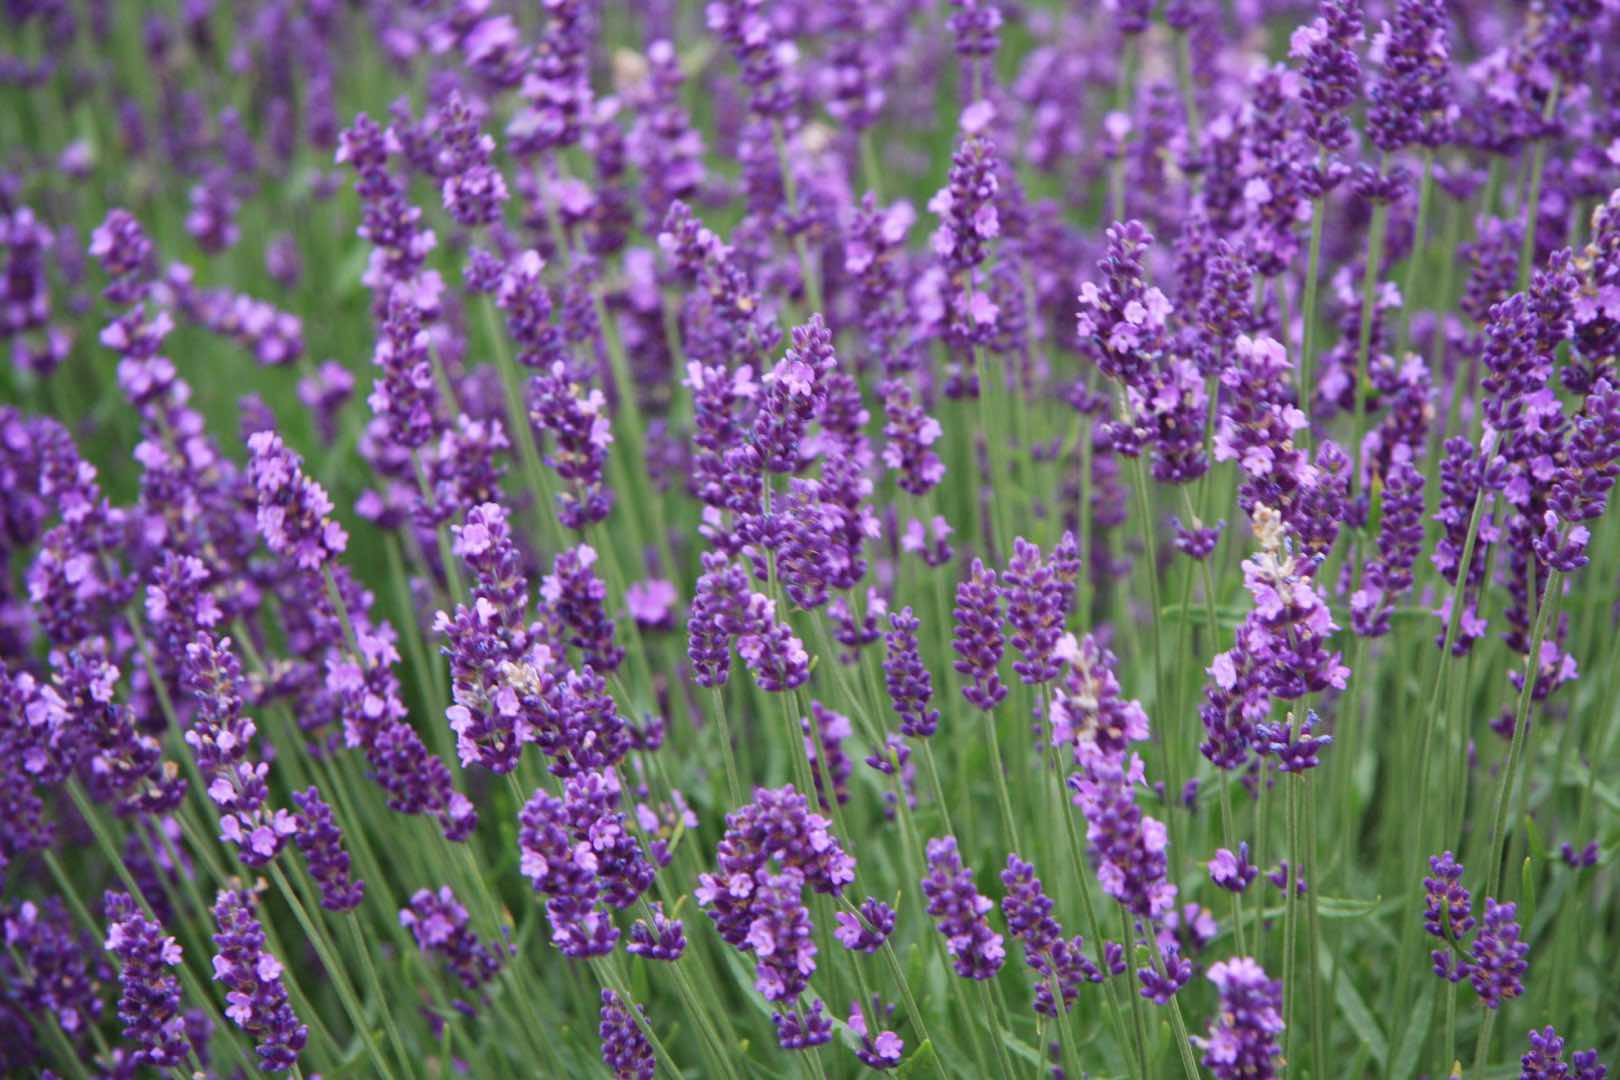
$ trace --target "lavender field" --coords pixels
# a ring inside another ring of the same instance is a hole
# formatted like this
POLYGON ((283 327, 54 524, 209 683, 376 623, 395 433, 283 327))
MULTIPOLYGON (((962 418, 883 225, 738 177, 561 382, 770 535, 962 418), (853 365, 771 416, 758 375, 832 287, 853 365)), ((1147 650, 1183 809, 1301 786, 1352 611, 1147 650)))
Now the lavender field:
POLYGON ((1601 1080, 1620 1051, 1620 525, 1608 506, 1620 465, 1620 0, 0 0, 0 1075, 37 1077, 565 1078, 1331 1078, 1601 1080))

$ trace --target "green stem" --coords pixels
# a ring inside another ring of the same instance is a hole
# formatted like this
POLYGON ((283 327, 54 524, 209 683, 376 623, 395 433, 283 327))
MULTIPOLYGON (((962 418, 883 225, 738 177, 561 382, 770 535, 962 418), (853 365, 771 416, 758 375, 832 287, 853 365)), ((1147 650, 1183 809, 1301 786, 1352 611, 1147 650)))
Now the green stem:
MULTIPOLYGON (((1354 451, 1355 470, 1352 475, 1352 491, 1359 495, 1369 495, 1363 475, 1363 447, 1370 418, 1370 383, 1368 374, 1373 326, 1389 208, 1388 203, 1381 201, 1374 205, 1368 234, 1366 260, 1363 275, 1360 320, 1357 353, 1356 409, 1354 417, 1354 451)), ((1381 163, 1380 176, 1384 173, 1381 163)))
POLYGON ((1555 608, 1562 575, 1558 570, 1549 568, 1543 597, 1538 610, 1524 667, 1523 679, 1508 756, 1502 770, 1493 818, 1484 896, 1496 897, 1501 870, 1503 839, 1511 790, 1525 751, 1530 708, 1540 669, 1540 654, 1551 612, 1555 608))
POLYGON ((1408 259, 1398 323, 1397 344, 1395 354, 1397 361, 1405 354, 1409 339, 1410 319, 1418 276, 1422 266, 1428 218, 1432 199, 1434 152, 1432 148, 1425 150, 1423 168, 1419 188, 1418 208, 1414 231, 1412 249, 1408 259))
MULTIPOLYGON (((1547 140, 1538 138, 1533 149, 1528 193, 1525 204, 1525 220, 1519 264, 1518 287, 1521 291, 1528 288, 1533 267, 1538 219, 1539 202, 1547 150, 1547 140)), ((1542 121, 1550 121, 1557 108, 1562 86, 1562 77, 1556 74, 1542 113, 1542 121)))
MULTIPOLYGON (((346 975, 346 966, 340 962, 325 933, 311 918, 278 865, 273 860, 267 867, 273 880, 316 953, 336 989, 339 999, 352 1024, 370 1053, 375 1067, 381 1076, 391 1079, 394 1075, 385 1058, 362 1008, 346 975)), ((400 1063, 408 1065, 413 1059, 402 1055, 400 1063)), ((394 1050, 403 1053, 402 1048, 396 1045, 394 1050)), ((387 1012, 386 1002, 380 1002, 387 1012)))
MULTIPOLYGON (((799 265, 810 313, 825 313, 819 278, 816 274, 803 233, 795 232, 792 241, 799 265)), ((781 171, 785 201, 790 215, 796 215, 798 210, 797 184, 792 170, 782 125, 779 120, 772 120, 772 138, 781 171)))

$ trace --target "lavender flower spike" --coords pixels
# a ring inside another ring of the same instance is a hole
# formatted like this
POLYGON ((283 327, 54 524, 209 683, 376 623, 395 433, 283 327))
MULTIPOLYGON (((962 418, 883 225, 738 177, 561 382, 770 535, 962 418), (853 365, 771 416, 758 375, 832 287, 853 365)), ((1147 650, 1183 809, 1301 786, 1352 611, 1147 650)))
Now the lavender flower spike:
POLYGON ((1270 980, 1253 958, 1237 957, 1212 965, 1208 976, 1220 991, 1220 1008, 1204 1037, 1193 1037, 1193 1043, 1204 1052, 1203 1063, 1218 1080, 1267 1080, 1278 1075, 1275 1059, 1282 1053, 1277 1039, 1285 1027, 1281 1016, 1282 986, 1280 981, 1270 980))
POLYGON ((963 689, 963 695, 972 704, 984 711, 993 710, 1007 695, 1008 691, 997 670, 1005 648, 1001 593, 997 586, 996 574, 975 558, 968 578, 957 586, 953 648, 958 655, 954 668, 971 680, 963 689))
POLYGON ((1002 936, 992 930, 985 916, 994 906, 991 900, 975 891, 972 871, 963 866, 954 836, 931 839, 927 845, 928 875, 922 879, 921 887, 927 899, 927 913, 934 918, 936 927, 946 938, 948 952, 953 959, 956 973, 961 977, 979 980, 991 979, 1004 963, 1005 955, 1002 936))
POLYGON ((262 1070, 271 1072, 284 1071, 292 1067, 307 1041, 308 1030, 292 1011, 281 978, 283 971, 281 962, 265 949, 265 934, 254 911, 254 893, 244 889, 220 891, 213 913, 218 930, 213 939, 219 951, 213 959, 214 979, 226 985, 226 1016, 255 1039, 262 1070))
POLYGON ((119 1015, 125 1026, 122 1034, 137 1045, 130 1064, 161 1069, 177 1068, 183 1064, 192 1048, 180 1012, 180 989, 177 977, 169 970, 181 964, 182 950, 172 936, 161 936, 161 927, 143 916, 127 893, 107 892, 103 908, 109 923, 105 947, 121 961, 119 1015))

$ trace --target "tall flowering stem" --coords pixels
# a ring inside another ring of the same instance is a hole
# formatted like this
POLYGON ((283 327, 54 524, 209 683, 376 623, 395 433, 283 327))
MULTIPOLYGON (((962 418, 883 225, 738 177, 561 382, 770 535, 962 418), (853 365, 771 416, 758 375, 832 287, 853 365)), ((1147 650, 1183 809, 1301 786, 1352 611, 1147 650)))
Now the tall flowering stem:
POLYGON ((1523 760, 1530 721, 1530 709, 1542 667, 1542 646, 1555 608, 1563 576, 1557 568, 1547 568, 1546 582, 1524 663, 1521 688, 1514 717, 1514 727, 1507 757, 1501 768, 1501 774, 1492 817, 1491 840, 1488 849, 1484 891, 1488 896, 1497 894, 1503 858, 1503 838, 1506 827, 1510 794, 1523 760))

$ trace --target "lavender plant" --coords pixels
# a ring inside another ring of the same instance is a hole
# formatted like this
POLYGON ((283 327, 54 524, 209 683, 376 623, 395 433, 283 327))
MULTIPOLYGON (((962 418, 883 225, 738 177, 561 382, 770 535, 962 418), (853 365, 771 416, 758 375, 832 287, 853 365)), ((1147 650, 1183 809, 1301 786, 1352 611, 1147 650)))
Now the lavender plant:
POLYGON ((155 4, 30 0, 0 9, 0 700, 0 1073, 23 1076, 754 1076, 1450 1077, 1603 1078, 1619 1056, 1620 849, 1620 523, 1608 510, 1620 462, 1620 8, 1607 0, 1116 0, 1106 3, 495 0, 200 0, 155 4))

